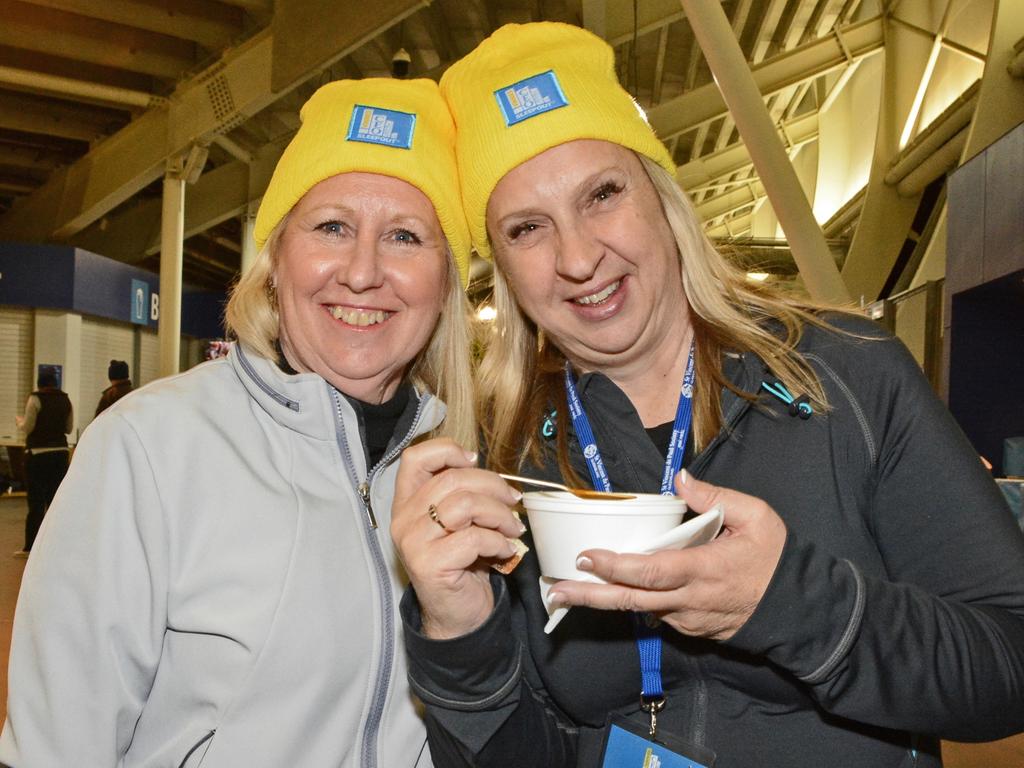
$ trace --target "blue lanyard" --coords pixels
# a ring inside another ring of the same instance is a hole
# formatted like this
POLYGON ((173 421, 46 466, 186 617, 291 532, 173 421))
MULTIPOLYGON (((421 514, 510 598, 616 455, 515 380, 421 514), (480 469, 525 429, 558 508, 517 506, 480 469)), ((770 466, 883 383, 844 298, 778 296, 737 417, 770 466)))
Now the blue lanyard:
MULTIPOLYGON (((694 347, 691 342, 686 370, 680 392, 673 428, 662 477, 660 494, 673 495, 673 478, 681 468, 686 442, 692 419, 692 398, 695 375, 694 366, 694 347)), ((573 377, 571 364, 567 362, 565 366, 565 386, 571 420, 586 461, 593 485, 596 490, 612 491, 611 485, 588 418, 583 408, 573 377)), ((659 629, 643 616, 635 615, 635 626, 642 678, 642 700, 664 700, 660 668, 661 652, 661 638, 659 629)))

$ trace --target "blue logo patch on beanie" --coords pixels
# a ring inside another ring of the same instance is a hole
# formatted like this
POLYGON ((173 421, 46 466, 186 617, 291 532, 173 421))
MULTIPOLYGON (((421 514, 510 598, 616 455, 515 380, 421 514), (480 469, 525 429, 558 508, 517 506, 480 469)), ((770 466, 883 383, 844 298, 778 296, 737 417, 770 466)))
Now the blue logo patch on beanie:
POLYGON ((507 125, 511 126, 535 116, 569 105, 554 71, 550 70, 496 90, 494 93, 507 125))
POLYGON ((346 140, 370 143, 406 149, 411 149, 416 119, 416 114, 357 104, 353 110, 346 140))

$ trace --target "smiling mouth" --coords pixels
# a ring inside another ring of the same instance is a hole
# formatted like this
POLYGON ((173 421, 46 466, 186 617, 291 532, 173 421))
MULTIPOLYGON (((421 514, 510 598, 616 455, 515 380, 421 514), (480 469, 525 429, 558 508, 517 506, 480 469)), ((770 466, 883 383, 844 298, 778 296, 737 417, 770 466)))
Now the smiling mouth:
POLYGON ((382 323, 390 317, 392 313, 379 310, 367 310, 351 308, 335 305, 329 307, 329 311, 332 317, 349 325, 360 327, 366 327, 382 323))
POLYGON ((613 294, 617 291, 622 282, 621 279, 610 284, 603 289, 595 293, 585 296, 572 299, 573 302, 580 305, 591 305, 600 304, 604 302, 613 294))

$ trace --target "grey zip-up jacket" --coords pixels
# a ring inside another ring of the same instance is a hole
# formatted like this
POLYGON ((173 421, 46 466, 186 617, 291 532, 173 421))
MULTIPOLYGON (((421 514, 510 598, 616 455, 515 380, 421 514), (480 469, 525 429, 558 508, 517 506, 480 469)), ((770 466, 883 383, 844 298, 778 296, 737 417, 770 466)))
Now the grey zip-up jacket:
POLYGON ((413 396, 395 434, 402 438, 370 472, 366 496, 378 523, 375 529, 359 490, 368 477, 357 417, 350 404, 317 374, 286 375, 273 363, 236 347, 229 356, 135 391, 98 417, 86 430, 27 565, 16 614, 10 661, 8 717, 0 743, 0 761, 15 768, 197 768, 421 768, 431 765, 424 727, 408 688, 396 603, 406 582, 387 533, 399 448, 440 424, 445 407, 432 395, 413 396))
MULTIPOLYGON (((825 387, 831 408, 803 420, 769 394, 754 406, 726 390, 721 396, 727 428, 686 467, 695 477, 765 499, 781 516, 789 531, 778 567, 758 608, 736 635, 722 643, 692 638, 665 629, 662 668, 668 703, 658 717, 659 729, 717 752, 716 768, 849 768, 940 765, 939 738, 970 741, 999 738, 1024 729, 1024 540, 996 486, 905 348, 895 340, 863 340, 810 328, 799 346, 825 387)), ((649 720, 639 709, 640 671, 631 620, 623 613, 574 608, 549 636, 542 632, 547 617, 539 598, 537 561, 532 551, 508 580, 494 579, 498 606, 487 623, 466 637, 436 642, 422 636, 414 593, 408 591, 402 603, 414 688, 426 702, 436 766, 597 767, 604 719, 613 710, 644 724, 649 720)), ((663 461, 626 396, 603 375, 585 375, 578 386, 614 489, 658 492, 663 461)), ((726 360, 726 373, 741 390, 757 394, 768 375, 761 360, 750 354, 726 360)), ((523 472, 554 479, 558 471, 550 449, 545 468, 526 467, 523 472)), ((879 333, 867 320, 834 319, 859 334, 879 333)), ((582 477, 589 476, 574 437, 570 440, 571 460, 582 477)), ((559 417, 556 429, 572 427, 559 417)))

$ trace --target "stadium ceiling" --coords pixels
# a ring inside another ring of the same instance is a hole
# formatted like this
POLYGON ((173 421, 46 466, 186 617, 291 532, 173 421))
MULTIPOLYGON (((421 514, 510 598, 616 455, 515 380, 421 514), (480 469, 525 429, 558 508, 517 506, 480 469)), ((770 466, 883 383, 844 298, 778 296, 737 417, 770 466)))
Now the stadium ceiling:
MULTIPOLYGON (((0 0, 0 240, 66 243, 158 271, 162 179, 169 162, 189 157, 200 166, 186 192, 184 279, 197 286, 223 289, 239 270, 245 216, 251 216, 281 151, 298 127, 300 106, 321 84, 338 78, 391 77, 394 55, 402 48, 410 54, 409 76, 434 78, 502 24, 547 19, 587 26, 615 46, 620 81, 632 92, 673 154, 685 185, 712 235, 732 242, 740 259, 755 260, 767 252, 778 272, 793 268, 782 249, 751 235, 751 219, 765 193, 678 0, 376 0, 372 3, 325 0, 0 0)), ((900 2, 877 0, 721 0, 783 141, 791 148, 818 141, 818 115, 848 71, 886 45, 886 22, 984 63, 985 51, 960 42, 941 25, 964 11, 992 16, 995 0, 927 0, 943 16, 930 25, 914 15, 900 19, 900 2)), ((846 257, 864 199, 864 191, 848 200, 823 227, 839 261, 846 257)))

